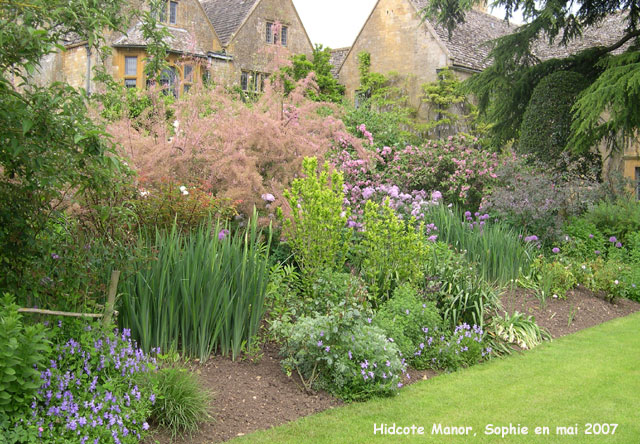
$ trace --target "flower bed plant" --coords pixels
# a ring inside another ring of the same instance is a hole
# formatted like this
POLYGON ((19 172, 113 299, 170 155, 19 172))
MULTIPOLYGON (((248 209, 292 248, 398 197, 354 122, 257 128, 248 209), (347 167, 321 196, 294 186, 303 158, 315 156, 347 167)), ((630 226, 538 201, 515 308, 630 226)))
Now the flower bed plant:
POLYGON ((102 442, 139 443, 149 426, 147 422, 156 395, 145 383, 145 375, 157 369, 156 359, 140 350, 131 339, 129 330, 109 332, 101 330, 97 324, 78 328, 75 322, 69 331, 63 329, 61 320, 53 331, 54 348, 48 363, 41 367, 38 390, 30 403, 30 413, 15 420, 15 427, 9 435, 10 442, 85 443, 102 442))

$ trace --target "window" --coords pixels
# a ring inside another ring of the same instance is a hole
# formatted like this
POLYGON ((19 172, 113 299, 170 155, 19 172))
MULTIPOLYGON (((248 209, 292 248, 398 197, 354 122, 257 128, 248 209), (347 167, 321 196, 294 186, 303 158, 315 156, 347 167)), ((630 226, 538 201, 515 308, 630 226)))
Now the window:
POLYGON ((191 65, 184 65, 184 81, 189 83, 193 82, 193 66, 191 65))
POLYGON ((268 76, 268 75, 264 73, 256 72, 242 71, 241 76, 241 89, 246 92, 253 92, 258 93, 264 91, 264 83, 268 76))
POLYGON ((267 22, 266 25, 266 43, 268 43, 269 44, 274 43, 273 28, 273 23, 269 22, 267 22))
POLYGON ((127 88, 135 88, 137 85, 137 70, 138 72, 137 56, 125 56, 124 71, 124 83, 127 88))
POLYGON ((160 2, 156 5, 156 9, 152 11, 152 15, 158 22, 163 23, 173 24, 174 25, 178 23, 178 6, 179 2, 174 0, 168 1, 165 0, 160 2))
POLYGON ((288 40, 288 26, 280 26, 280 32, 276 32, 275 26, 274 22, 266 22, 266 43, 271 44, 278 44, 279 40, 283 46, 287 46, 288 40))
POLYGON ((248 89, 248 83, 249 73, 245 71, 244 70, 241 74, 241 88, 243 91, 247 91, 248 89))
POLYGON ((194 69, 193 65, 185 64, 183 67, 183 92, 186 93, 191 89, 193 83, 194 75, 194 69))
POLYGON ((125 76, 137 76, 137 56, 126 56, 125 59, 125 76))
POLYGON ((171 94, 175 97, 178 98, 178 89, 177 91, 178 83, 178 76, 175 67, 171 67, 164 70, 160 76, 159 82, 165 95, 171 94))
POLYGON ((177 17, 178 3, 175 1, 170 1, 169 4, 169 23, 172 24, 177 24, 177 17))

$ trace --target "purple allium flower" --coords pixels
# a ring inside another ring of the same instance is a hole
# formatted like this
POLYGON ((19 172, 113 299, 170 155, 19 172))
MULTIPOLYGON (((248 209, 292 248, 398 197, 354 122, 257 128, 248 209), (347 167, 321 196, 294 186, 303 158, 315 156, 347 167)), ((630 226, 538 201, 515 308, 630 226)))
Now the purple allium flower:
POLYGON ((323 345, 323 344, 322 340, 321 340, 317 342, 317 346, 320 347, 324 346, 323 345))
POLYGON ((560 250, 558 247, 554 247, 552 250, 552 251, 554 254, 558 254, 560 251, 560 250))
POLYGON ((594 238, 594 235, 593 234, 589 234, 589 238, 592 239, 594 238))
POLYGON ((611 236, 609 239, 609 242, 614 243, 618 242, 617 241, 616 237, 615 236, 611 236))
POLYGON ((328 346, 325 348, 325 352, 327 352, 327 354, 330 350, 330 346, 328 346))
POLYGON ((599 250, 595 250, 595 254, 598 255, 602 254, 601 253, 601 251, 599 250))
POLYGON ((441 192, 439 191, 434 191, 431 196, 432 200, 435 201, 441 200, 442 198, 443 197, 441 192))
POLYGON ((55 253, 51 253, 51 255, 52 259, 56 260, 60 259, 60 256, 59 255, 55 253))
POLYGON ((350 360, 353 358, 352 353, 349 349, 348 354, 350 360))
POLYGON ((273 194, 267 193, 268 194, 263 194, 261 197, 264 201, 269 202, 274 202, 275 200, 275 198, 273 194))
POLYGON ((622 246, 623 245, 619 242, 618 241, 615 245, 616 248, 621 248, 622 246))
POLYGON ((231 232, 227 229, 222 229, 218 234, 218 239, 220 240, 224 240, 230 233, 231 232))

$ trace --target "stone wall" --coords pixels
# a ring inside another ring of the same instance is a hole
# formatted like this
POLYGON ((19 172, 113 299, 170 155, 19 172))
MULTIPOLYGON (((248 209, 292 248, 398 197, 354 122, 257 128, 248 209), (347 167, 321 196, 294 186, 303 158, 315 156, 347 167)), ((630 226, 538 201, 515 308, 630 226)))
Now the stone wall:
POLYGON ((448 66, 449 58, 444 48, 428 30, 421 20, 413 5, 407 0, 380 0, 355 42, 339 73, 339 81, 346 86, 346 96, 353 101, 360 82, 358 54, 367 51, 371 56, 371 71, 386 74, 393 72, 410 77, 409 90, 411 104, 418 109, 424 107, 420 100, 422 93, 421 84, 437 80, 437 69, 448 66))
POLYGON ((273 72, 279 58, 283 63, 293 54, 305 54, 310 57, 313 51, 313 47, 299 18, 291 0, 262 0, 249 16, 243 26, 238 30, 236 35, 227 47, 227 53, 233 55, 234 60, 231 78, 227 84, 231 86, 240 84, 240 76, 242 71, 269 73, 273 72), (267 22, 277 22, 288 27, 288 42, 286 48, 266 43, 266 26, 267 22))
POLYGON ((220 51, 222 48, 221 44, 215 33, 213 27, 207 17, 198 0, 180 0, 178 10, 177 27, 185 29, 194 35, 200 47, 205 51, 220 51))

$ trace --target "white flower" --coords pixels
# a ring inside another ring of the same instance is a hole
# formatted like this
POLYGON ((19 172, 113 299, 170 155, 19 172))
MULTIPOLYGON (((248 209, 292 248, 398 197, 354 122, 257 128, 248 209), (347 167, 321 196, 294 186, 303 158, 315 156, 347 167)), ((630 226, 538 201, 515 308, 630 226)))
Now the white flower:
POLYGON ((275 197, 272 194, 268 193, 267 194, 263 194, 261 197, 264 201, 269 202, 273 202, 275 201, 275 197))
POLYGON ((179 188, 182 194, 184 195, 188 195, 190 193, 186 190, 188 189, 184 186, 182 186, 179 188))
POLYGON ((173 126, 176 132, 178 131, 180 124, 178 120, 176 120, 173 122, 173 126))
POLYGON ((145 198, 149 195, 149 191, 144 190, 140 190, 139 193, 141 197, 145 198))
POLYGON ((615 285, 618 285, 619 283, 618 279, 617 281, 616 279, 614 282, 615 285))
POLYGON ((584 270, 586 270, 586 266, 584 265, 583 265, 580 267, 584 270))
POLYGON ((553 298, 557 298, 556 299, 559 297, 557 296, 559 295, 555 294, 554 293, 553 298))

